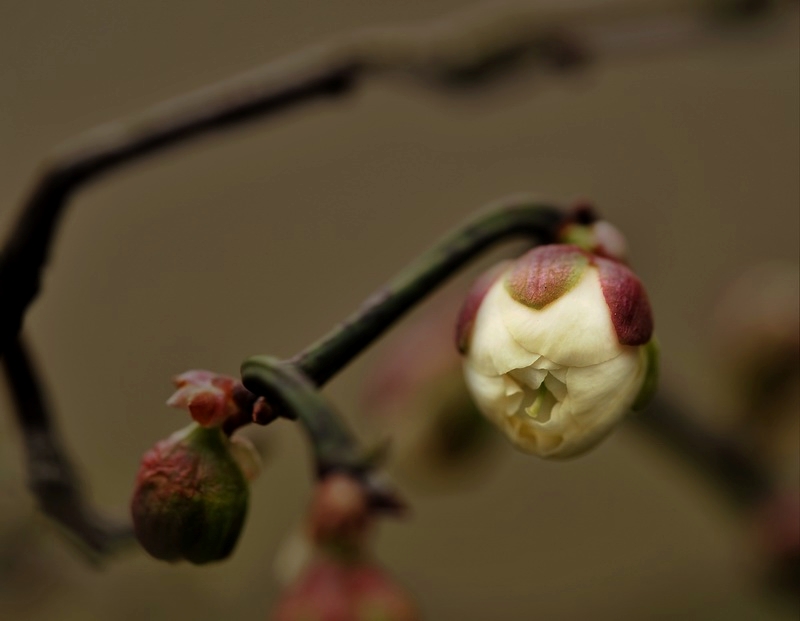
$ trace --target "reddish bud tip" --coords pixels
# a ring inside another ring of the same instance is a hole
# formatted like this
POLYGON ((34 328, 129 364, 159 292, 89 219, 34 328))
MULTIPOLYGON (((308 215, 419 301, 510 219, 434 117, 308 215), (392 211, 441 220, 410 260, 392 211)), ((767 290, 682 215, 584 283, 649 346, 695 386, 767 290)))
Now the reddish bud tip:
POLYGON ((519 302, 535 309, 539 310, 556 300, 578 283, 589 261, 589 256, 577 247, 572 245, 552 244, 533 249, 515 261, 511 270, 506 278, 506 287, 510 295, 519 302))
POLYGON ((359 544, 368 526, 370 513, 368 493, 361 482, 347 475, 336 473, 326 477, 316 485, 309 512, 309 530, 312 541, 319 545, 332 543, 336 545, 343 544, 348 547, 359 544))
POLYGON ((653 332, 653 318, 649 301, 643 286, 636 275, 626 266, 620 262, 596 256, 594 262, 598 269, 603 295, 610 310, 612 322, 620 344, 634 346, 643 345, 651 340, 653 332))
POLYGON ((222 424, 231 417, 241 414, 242 406, 241 393, 247 391, 238 379, 204 370, 190 370, 172 379, 178 389, 167 401, 168 406, 188 409, 193 419, 202 426, 209 427, 217 426, 222 424))

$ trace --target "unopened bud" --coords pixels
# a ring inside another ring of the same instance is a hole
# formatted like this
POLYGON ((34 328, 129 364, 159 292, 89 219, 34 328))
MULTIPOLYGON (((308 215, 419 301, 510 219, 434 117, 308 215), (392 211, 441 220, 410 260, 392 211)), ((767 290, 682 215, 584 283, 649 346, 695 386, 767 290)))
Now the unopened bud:
POLYGON ((155 558, 170 561, 187 560, 195 565, 225 559, 234 548, 243 525, 248 505, 249 489, 243 472, 231 453, 230 442, 218 427, 207 428, 193 424, 157 444, 144 455, 137 478, 131 506, 135 532, 140 544, 155 558))
POLYGON ((458 342, 464 356, 466 382, 480 410, 523 451, 550 458, 569 457, 589 449, 605 437, 631 407, 642 407, 655 389, 657 350, 653 337, 653 319, 647 296, 637 276, 622 262, 593 254, 574 245, 555 244, 537 247, 515 261, 488 284, 481 280, 465 302, 459 322, 458 342))

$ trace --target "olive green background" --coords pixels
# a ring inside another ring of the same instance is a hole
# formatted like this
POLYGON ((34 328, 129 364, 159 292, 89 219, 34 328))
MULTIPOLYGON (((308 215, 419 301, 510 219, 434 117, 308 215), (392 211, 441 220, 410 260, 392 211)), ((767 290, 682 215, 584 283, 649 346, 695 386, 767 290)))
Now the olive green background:
MULTIPOLYGON (((597 63, 570 77, 522 72, 499 89, 451 98, 407 84, 378 79, 345 101, 312 105, 278 118, 207 137, 126 168, 80 191, 64 221, 40 297, 25 323, 46 374, 64 434, 99 504, 124 513, 140 455, 155 441, 185 423, 186 415, 166 407, 171 375, 192 367, 235 374, 242 359, 256 353, 291 355, 353 310, 370 292, 453 225, 493 199, 524 190, 563 201, 588 196, 628 236, 633 262, 648 287, 663 348, 664 388, 713 418, 722 387, 709 340, 710 310, 723 284, 747 266, 765 259, 799 260, 798 23, 796 11, 784 20, 715 39, 698 48, 597 63)), ((439 621, 557 619, 792 619, 797 610, 757 589, 753 575, 758 562, 746 520, 730 512, 717 493, 673 456, 626 428, 583 459, 551 464, 507 450, 474 486, 452 493, 405 490, 415 509, 407 522, 385 523, 378 539, 378 555, 416 595, 428 618, 439 621)), ((0 0, 0 230, 5 231, 44 154, 56 144, 91 127, 361 26, 414 22, 469 5, 456 0, 388 0, 191 2, 32 1, 0 0)), ((271 569, 273 553, 307 501, 310 469, 303 437, 287 422, 257 433, 268 445, 268 467, 253 489, 252 510, 238 551, 228 563, 206 568, 160 564, 137 552, 95 572, 74 555, 35 512, 24 488, 17 432, 5 416, 0 425, 0 614, 7 619, 87 620, 264 619, 278 591, 271 569)), ((334 381, 327 392, 345 412, 354 412, 373 351, 334 381)))

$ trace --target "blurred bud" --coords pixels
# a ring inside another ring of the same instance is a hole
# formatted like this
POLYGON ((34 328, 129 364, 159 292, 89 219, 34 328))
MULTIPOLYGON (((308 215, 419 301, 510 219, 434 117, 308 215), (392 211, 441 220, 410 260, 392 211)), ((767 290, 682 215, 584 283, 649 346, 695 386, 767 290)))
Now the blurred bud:
POLYGON ((573 245, 556 244, 538 247, 516 260, 489 283, 480 280, 467 298, 458 321, 458 343, 463 354, 466 382, 479 408, 520 450, 549 458, 564 458, 584 452, 604 438, 631 407, 643 407, 654 391, 658 352, 652 338, 653 323, 649 300, 639 280, 630 269, 618 261, 594 255, 573 245))
POLYGON ((285 585, 296 579, 316 553, 321 552, 340 561, 352 562, 364 556, 367 536, 370 530, 374 508, 370 504, 369 492, 361 481, 343 473, 331 473, 316 484, 310 504, 304 528, 295 528, 283 542, 276 555, 274 566, 275 574, 281 584, 285 585))
POLYGON ((343 563, 321 555, 311 562, 295 583, 284 592, 271 617, 272 621, 418 621, 420 617, 409 595, 380 568, 367 562, 343 563))
POLYGON ((202 426, 211 427, 220 425, 232 416, 240 414, 242 409, 241 396, 249 393, 236 378, 231 377, 204 370, 190 370, 172 379, 178 390, 168 399, 167 404, 172 407, 188 409, 193 419, 202 426))
POLYGON ((726 286, 716 305, 710 332, 716 336, 718 367, 723 370, 724 394, 729 400, 721 409, 735 417, 736 430, 742 439, 767 466, 775 478, 787 485, 800 483, 800 444, 797 439, 800 432, 800 301, 800 266, 791 262, 771 261, 751 266, 726 286))
POLYGON ((795 488, 780 492, 769 498, 758 507, 756 513, 757 538, 766 561, 766 567, 764 572, 773 583, 800 595, 800 489, 795 488))
POLYGON ((231 453, 231 443, 218 427, 207 428, 193 424, 157 444, 144 455, 137 478, 131 506, 135 532, 140 544, 155 558, 170 561, 185 559, 196 565, 225 559, 234 548, 243 525, 247 510, 249 491, 243 472, 231 453))
POLYGON ((764 400, 778 397, 787 384, 797 385, 800 362, 800 269, 795 263, 769 262, 750 267, 725 288, 717 304, 714 316, 714 326, 722 360, 729 371, 740 398, 744 397, 750 405, 756 404, 762 408, 764 400))
POLYGON ((367 494, 362 483, 350 476, 344 474, 334 473, 321 480, 316 486, 309 510, 309 535, 312 542, 318 546, 333 546, 338 549, 358 548, 368 526, 370 510, 367 494))

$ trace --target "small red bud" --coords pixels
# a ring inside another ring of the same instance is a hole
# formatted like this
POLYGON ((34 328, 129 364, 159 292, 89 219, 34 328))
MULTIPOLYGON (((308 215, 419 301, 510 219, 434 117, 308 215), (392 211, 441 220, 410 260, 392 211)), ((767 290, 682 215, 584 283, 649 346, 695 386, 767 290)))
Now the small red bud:
POLYGON ((316 487, 309 511, 309 534, 313 542, 318 545, 332 544, 345 547, 358 546, 369 524, 369 503, 366 490, 360 482, 346 474, 331 474, 322 480, 316 487))
POLYGON ((168 406, 188 409, 192 417, 196 422, 205 427, 211 427, 220 425, 233 416, 240 414, 242 408, 238 396, 246 390, 236 378, 203 370, 190 370, 172 379, 178 389, 167 401, 168 406))
POLYGON ((552 244, 534 248, 514 262, 506 277, 506 288, 513 299, 527 306, 539 310, 556 300, 576 285, 581 278, 589 262, 589 255, 574 245, 552 244))

